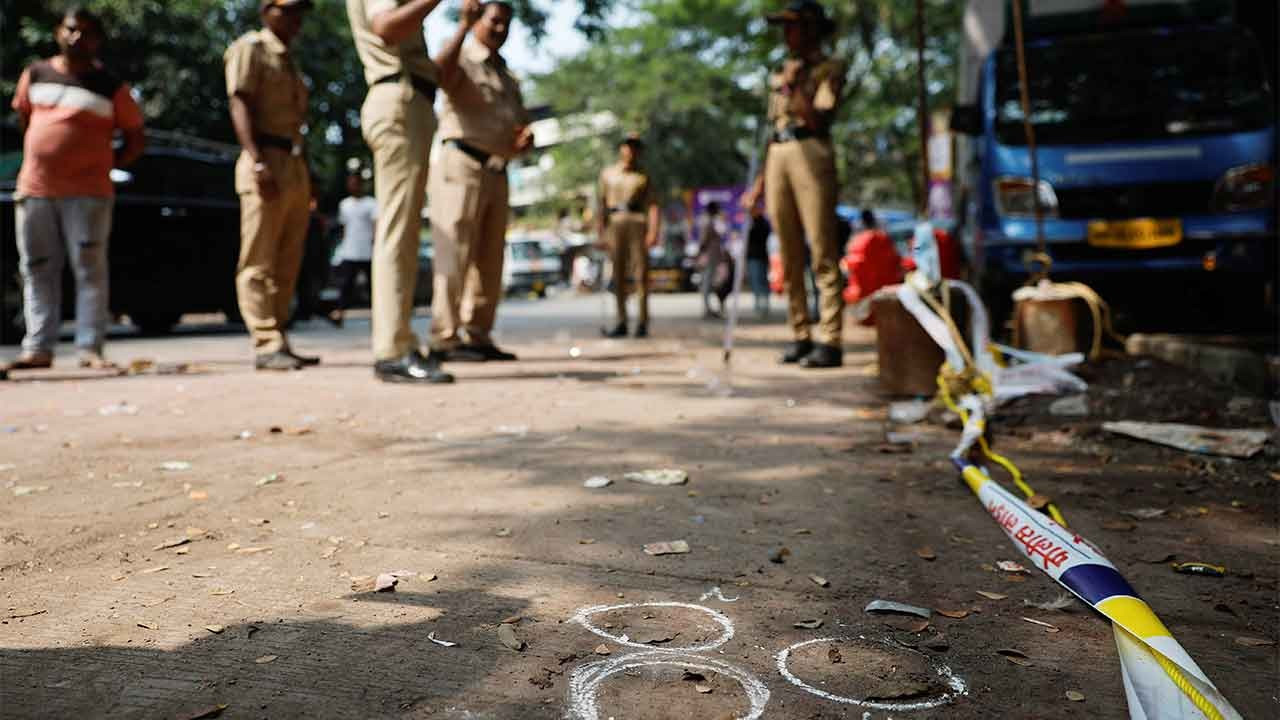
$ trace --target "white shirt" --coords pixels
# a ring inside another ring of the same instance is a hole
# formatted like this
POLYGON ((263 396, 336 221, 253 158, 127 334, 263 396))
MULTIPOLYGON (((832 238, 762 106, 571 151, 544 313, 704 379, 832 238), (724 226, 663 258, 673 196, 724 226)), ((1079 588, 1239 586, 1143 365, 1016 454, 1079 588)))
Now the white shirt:
POLYGON ((374 238, 374 228, 378 213, 378 205, 373 196, 346 197, 340 202, 338 210, 338 222, 344 228, 343 237, 333 257, 337 261, 351 261, 366 262, 371 260, 374 238))

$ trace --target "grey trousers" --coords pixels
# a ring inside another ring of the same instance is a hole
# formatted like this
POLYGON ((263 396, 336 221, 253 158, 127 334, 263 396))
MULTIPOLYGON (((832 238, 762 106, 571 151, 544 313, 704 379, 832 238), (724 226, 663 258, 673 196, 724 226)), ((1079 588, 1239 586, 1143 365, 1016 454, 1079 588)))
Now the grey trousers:
POLYGON ((69 258, 76 284, 76 348, 101 352, 108 319, 109 286, 108 269, 108 242, 112 221, 113 197, 72 197, 58 198, 24 197, 15 203, 15 232, 24 287, 24 314, 27 330, 21 346, 27 353, 52 353, 57 343, 62 316, 62 269, 69 258))

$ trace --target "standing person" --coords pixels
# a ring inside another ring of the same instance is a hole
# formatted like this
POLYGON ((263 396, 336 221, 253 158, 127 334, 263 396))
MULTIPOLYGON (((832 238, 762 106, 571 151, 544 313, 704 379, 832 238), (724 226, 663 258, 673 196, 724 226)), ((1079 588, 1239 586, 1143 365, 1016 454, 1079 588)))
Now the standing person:
POLYGON ((371 276, 371 264, 378 211, 377 200, 364 194, 364 180, 357 171, 348 175, 346 183, 348 196, 339 202, 338 222, 342 230, 342 237, 333 257, 337 262, 335 274, 340 289, 336 305, 327 316, 335 326, 342 327, 346 308, 350 306, 357 280, 362 272, 367 279, 371 276))
POLYGON ((285 332, 304 252, 310 213, 311 192, 309 171, 302 150, 301 128, 307 119, 308 89, 288 49, 301 30, 305 13, 313 6, 311 0, 262 0, 259 10, 264 28, 246 33, 230 45, 224 55, 226 80, 232 122, 242 150, 236 165, 235 184, 241 207, 241 243, 236 279, 239 310, 252 336, 256 370, 287 371, 318 364, 320 358, 297 355, 291 348, 285 332))
POLYGON ((320 209, 319 187, 313 181, 311 198, 309 202, 309 216, 303 256, 296 289, 297 305, 289 321, 290 328, 295 323, 309 320, 320 312, 321 294, 328 278, 332 249, 331 233, 332 221, 320 209))
POLYGON ((145 142, 142 113, 133 98, 129 86, 107 70, 97 57, 106 35, 100 18, 81 7, 69 8, 54 31, 60 54, 31 64, 20 76, 12 104, 24 133, 23 158, 15 192, 15 232, 24 287, 24 313, 26 332, 19 357, 10 366, 11 370, 51 368, 61 323, 62 271, 69 257, 76 281, 76 342, 80 367, 105 368, 113 366, 102 356, 109 310, 108 246, 115 192, 109 174, 113 166, 127 166, 141 155, 145 142), (124 145, 113 153, 112 136, 117 128, 123 131, 124 145))
POLYGON ((372 263, 372 338, 375 377, 385 382, 428 383, 453 383, 453 376, 443 370, 439 353, 422 354, 411 324, 417 275, 422 211, 428 174, 429 151, 438 124, 433 106, 438 84, 437 68, 428 55, 423 34, 423 19, 438 6, 441 0, 345 0, 353 37, 369 89, 361 110, 361 131, 373 154, 375 193, 379 210, 372 263))
POLYGON ((721 208, 718 202, 712 201, 707 205, 699 251, 702 267, 700 289, 704 306, 703 319, 722 318, 724 299, 717 294, 717 275, 725 256, 724 239, 727 234, 727 226, 721 214, 721 208), (713 310, 709 299, 714 292, 720 298, 718 310, 713 310))
POLYGON ((612 330, 601 329, 605 337, 618 338, 627 336, 628 322, 626 305, 628 270, 632 273, 639 304, 638 317, 634 337, 646 338, 649 315, 648 300, 648 249, 656 246, 659 237, 660 217, 655 191, 650 178, 644 171, 640 162, 644 144, 638 134, 630 134, 618 146, 618 162, 604 169, 599 179, 597 226, 599 236, 611 249, 618 322, 612 330))
POLYGON ((837 182, 830 128, 841 100, 846 66, 824 54, 822 43, 834 30, 834 24, 817 0, 791 0, 784 11, 767 16, 769 23, 782 25, 789 55, 780 70, 771 76, 768 121, 772 131, 763 172, 743 199, 743 207, 750 208, 764 194, 767 210, 779 238, 793 339, 780 360, 807 368, 839 367, 842 363, 843 302, 839 265, 840 243, 836 227, 837 182), (813 343, 807 314, 804 275, 806 237, 812 253, 812 265, 820 298, 818 341, 813 343))
POLYGON ((499 53, 508 36, 514 8, 506 1, 465 0, 456 33, 436 58, 441 84, 446 93, 441 113, 440 132, 443 142, 440 164, 429 181, 431 200, 429 211, 434 243, 434 292, 431 351, 452 359, 471 361, 515 361, 516 356, 495 346, 491 334, 503 288, 502 281, 506 230, 510 212, 507 166, 511 159, 533 147, 533 137, 519 84, 499 53))
POLYGON ((768 239, 772 231, 770 224, 765 218, 759 204, 758 202, 750 207, 751 221, 748 233, 746 257, 749 282, 754 296, 754 308, 759 318, 767 318, 769 314, 769 299, 770 291, 768 277, 769 254, 768 249, 768 239))

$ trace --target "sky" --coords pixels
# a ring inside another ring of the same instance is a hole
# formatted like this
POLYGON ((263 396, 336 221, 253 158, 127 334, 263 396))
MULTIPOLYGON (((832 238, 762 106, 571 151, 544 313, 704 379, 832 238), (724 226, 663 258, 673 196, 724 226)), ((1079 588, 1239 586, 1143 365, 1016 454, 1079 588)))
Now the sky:
MULTIPOLYGON (((502 51, 502 55, 518 76, 526 78, 532 74, 546 72, 554 66, 556 58, 574 55, 586 47, 586 39, 572 27, 580 11, 579 3, 560 0, 545 0, 539 4, 549 11, 547 34, 537 48, 530 46, 528 29, 518 22, 513 25, 510 36, 502 51)), ((454 3, 444 4, 429 16, 425 23, 429 50, 434 55, 455 30, 456 24, 451 18, 449 10, 454 3)))

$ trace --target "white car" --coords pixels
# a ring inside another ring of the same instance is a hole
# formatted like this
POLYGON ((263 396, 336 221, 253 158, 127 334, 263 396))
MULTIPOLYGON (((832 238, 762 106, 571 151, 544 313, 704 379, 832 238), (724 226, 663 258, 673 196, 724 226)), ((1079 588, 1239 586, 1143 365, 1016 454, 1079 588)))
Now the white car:
POLYGON ((541 297, 545 296, 547 287, 559 283, 562 278, 561 258, 556 253, 548 252, 540 238, 528 236, 512 236, 507 239, 503 271, 503 287, 506 294, 525 293, 533 293, 541 297))

